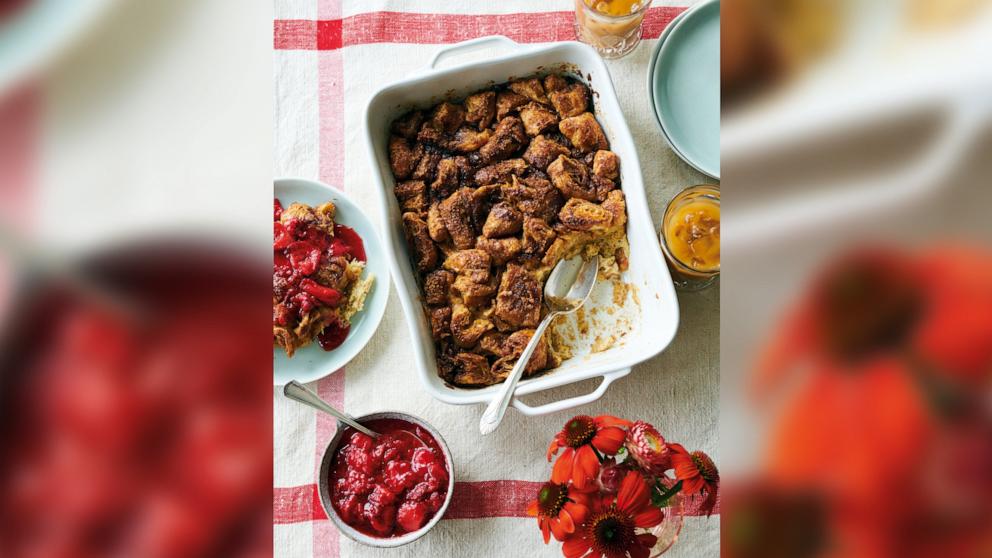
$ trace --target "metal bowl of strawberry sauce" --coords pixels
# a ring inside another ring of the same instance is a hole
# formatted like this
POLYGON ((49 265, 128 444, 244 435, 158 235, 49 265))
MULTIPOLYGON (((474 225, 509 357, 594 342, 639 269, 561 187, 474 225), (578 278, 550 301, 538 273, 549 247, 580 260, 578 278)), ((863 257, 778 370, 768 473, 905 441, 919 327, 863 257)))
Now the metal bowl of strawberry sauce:
POLYGON ((380 434, 379 438, 372 438, 340 423, 337 432, 326 448, 321 462, 318 485, 321 503, 327 515, 343 534, 355 541, 372 547, 391 548, 411 543, 429 532, 444 515, 450 503, 454 487, 454 466, 449 449, 438 431, 421 419, 401 412, 379 412, 356 418, 359 423, 380 434))

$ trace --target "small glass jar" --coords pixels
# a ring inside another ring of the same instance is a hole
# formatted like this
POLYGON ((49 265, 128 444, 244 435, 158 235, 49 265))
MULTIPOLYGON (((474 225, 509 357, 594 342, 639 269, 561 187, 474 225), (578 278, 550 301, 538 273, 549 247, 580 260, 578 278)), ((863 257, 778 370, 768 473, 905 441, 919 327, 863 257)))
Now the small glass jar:
POLYGON ((665 210, 660 233, 660 243, 675 285, 679 290, 696 291, 707 288, 718 279, 720 271, 720 191, 717 185, 697 185, 685 189, 672 198, 665 210))
POLYGON ((575 0, 575 27, 577 39, 595 48, 603 58, 610 59, 620 58, 631 52, 640 42, 642 35, 642 21, 652 0, 575 0))

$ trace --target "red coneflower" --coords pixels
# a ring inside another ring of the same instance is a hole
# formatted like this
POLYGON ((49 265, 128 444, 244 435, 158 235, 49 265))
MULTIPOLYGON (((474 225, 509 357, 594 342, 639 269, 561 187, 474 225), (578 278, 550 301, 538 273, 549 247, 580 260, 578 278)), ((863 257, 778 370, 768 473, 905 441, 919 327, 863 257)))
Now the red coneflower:
POLYGON ((551 533, 557 540, 562 541, 587 519, 588 511, 588 499, 586 495, 581 493, 570 493, 566 485, 550 482, 544 484, 538 491, 537 498, 528 505, 527 514, 533 517, 537 517, 540 528, 542 532, 545 544, 549 543, 551 533))
POLYGON ((638 528, 647 529, 659 524, 664 518, 663 512, 651 504, 650 487, 640 473, 631 470, 624 478, 614 502, 614 496, 593 497, 588 520, 563 542, 563 554, 568 558, 597 557, 614 558, 647 558, 658 539, 652 534, 635 532, 638 528))
POLYGON ((549 462, 561 447, 565 449, 555 463, 552 472, 552 482, 565 485, 570 479, 577 490, 585 490, 597 476, 600 464, 596 451, 606 455, 615 455, 623 444, 627 433, 621 427, 629 427, 632 422, 607 415, 596 417, 580 415, 570 419, 552 441, 548 449, 547 456, 549 462))
POLYGON ((683 483, 681 492, 687 496, 692 496, 702 493, 707 497, 700 508, 709 515, 715 505, 719 482, 719 472, 712 459, 702 451, 689 452, 682 446, 678 444, 669 444, 672 454, 672 463, 674 467, 676 478, 683 483))

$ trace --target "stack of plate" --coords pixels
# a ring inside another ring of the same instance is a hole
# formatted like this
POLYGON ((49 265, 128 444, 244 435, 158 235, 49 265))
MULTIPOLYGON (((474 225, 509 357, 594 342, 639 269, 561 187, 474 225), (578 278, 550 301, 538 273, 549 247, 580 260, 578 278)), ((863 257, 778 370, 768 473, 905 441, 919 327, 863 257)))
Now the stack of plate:
POLYGON ((694 168, 711 177, 720 179, 720 0, 703 0, 677 17, 668 25, 656 44, 649 64, 647 80, 648 95, 659 127, 673 151, 694 168))

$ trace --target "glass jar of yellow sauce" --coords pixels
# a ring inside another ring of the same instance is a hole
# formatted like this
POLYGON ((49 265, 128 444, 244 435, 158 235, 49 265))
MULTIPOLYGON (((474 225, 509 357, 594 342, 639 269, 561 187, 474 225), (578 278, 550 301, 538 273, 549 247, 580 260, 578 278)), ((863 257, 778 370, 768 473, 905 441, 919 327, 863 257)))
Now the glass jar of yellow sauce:
POLYGON ((652 0, 574 0, 576 17, 575 26, 577 39, 595 48, 606 59, 619 58, 631 52, 641 40, 643 19, 652 0))
POLYGON ((717 185, 698 185, 687 188, 675 196, 669 203, 664 214, 660 235, 660 242, 676 287, 683 290, 701 290, 713 284, 720 272, 720 191, 717 185))

